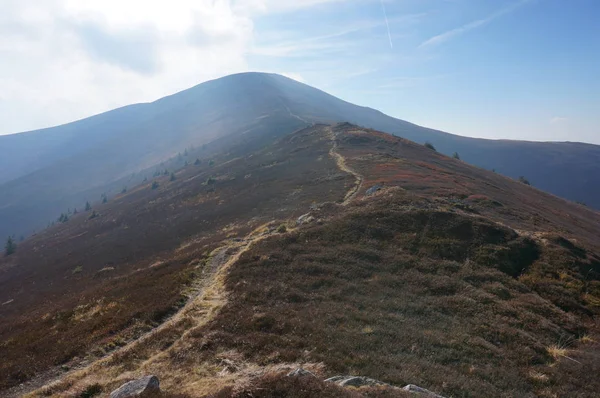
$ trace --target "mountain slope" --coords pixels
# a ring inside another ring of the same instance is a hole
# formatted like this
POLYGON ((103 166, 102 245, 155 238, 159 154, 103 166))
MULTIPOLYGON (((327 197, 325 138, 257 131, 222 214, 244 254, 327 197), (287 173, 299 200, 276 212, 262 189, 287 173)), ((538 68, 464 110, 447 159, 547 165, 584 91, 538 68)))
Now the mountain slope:
MULTIPOLYGON (((313 370, 322 378, 342 374, 359 374, 397 385, 414 383, 447 396, 595 396, 599 387, 595 374, 600 356, 597 319, 600 309, 600 213, 504 177, 450 158, 404 139, 347 124, 318 125, 290 134, 263 149, 242 157, 226 153, 214 157, 214 165, 187 165, 172 182, 168 176, 156 177, 157 189, 148 182, 94 209, 98 214, 83 213, 24 242, 14 255, 0 259, 0 317, 2 388, 17 385, 40 373, 59 380, 34 391, 31 396, 76 396, 92 385, 106 392, 141 374, 158 374, 164 391, 185 397, 228 396, 253 384, 268 383, 270 375, 299 365, 313 370)), ((19 396, 37 385, 4 391, 4 396, 19 396)))
POLYGON ((494 141, 465 138, 425 128, 387 116, 375 110, 350 104, 311 87, 278 75, 250 73, 230 76, 202 84, 190 89, 148 104, 133 105, 63 126, 32 132, 0 137, 0 192, 0 235, 25 234, 45 226, 68 208, 82 207, 86 200, 95 201, 104 193, 111 196, 121 191, 124 185, 134 185, 151 176, 154 169, 188 148, 209 146, 208 151, 194 153, 206 157, 211 153, 210 144, 214 142, 221 150, 232 144, 241 153, 254 150, 273 139, 315 122, 347 121, 381 130, 419 142, 431 141, 441 152, 449 154, 456 151, 468 162, 515 178, 524 174, 535 186, 563 197, 583 202, 600 209, 600 146, 571 143, 539 143, 512 141, 494 141))

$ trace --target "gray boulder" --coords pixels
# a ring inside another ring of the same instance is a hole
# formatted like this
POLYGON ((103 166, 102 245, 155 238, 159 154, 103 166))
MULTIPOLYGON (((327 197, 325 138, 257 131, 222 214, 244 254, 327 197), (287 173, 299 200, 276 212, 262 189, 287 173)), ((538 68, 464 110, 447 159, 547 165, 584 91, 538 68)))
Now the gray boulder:
POLYGON ((327 382, 332 382, 340 386, 345 387, 352 387, 375 386, 385 386, 392 387, 389 384, 376 380, 361 376, 335 376, 325 380, 327 382))
POLYGON ((308 213, 299 217, 296 222, 297 225, 301 225, 310 223, 316 219, 309 213, 308 213))
POLYGON ((365 194, 366 196, 370 196, 374 194, 378 191, 382 189, 383 187, 379 185, 376 185, 366 190, 365 194))
POLYGON ((302 368, 298 368, 292 371, 287 374, 288 377, 307 376, 316 377, 313 373, 302 368))
POLYGON ((415 385, 410 384, 404 387, 403 386, 403 390, 411 393, 417 394, 430 398, 444 398, 444 397, 425 389, 415 385))
POLYGON ((110 398, 127 398, 138 397, 143 394, 152 393, 156 393, 160 392, 160 385, 158 377, 154 376, 147 376, 140 379, 134 380, 124 384, 116 390, 110 394, 110 398))

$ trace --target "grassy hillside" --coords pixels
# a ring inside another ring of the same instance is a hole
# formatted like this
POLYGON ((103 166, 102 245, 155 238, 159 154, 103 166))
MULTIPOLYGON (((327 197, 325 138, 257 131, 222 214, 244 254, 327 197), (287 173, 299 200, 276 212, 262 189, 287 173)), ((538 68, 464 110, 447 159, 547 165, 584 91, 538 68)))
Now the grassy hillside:
MULTIPOLYGON (((600 309, 600 214, 505 177, 447 157, 413 142, 343 123, 334 127, 316 126, 291 135, 272 148, 247 158, 267 169, 280 170, 269 180, 279 199, 261 209, 271 215, 236 231, 238 240, 209 234, 189 247, 193 256, 184 259, 181 270, 197 269, 193 258, 213 270, 203 277, 193 276, 190 280, 202 286, 175 316, 141 339, 32 393, 31 397, 74 395, 96 384, 106 393, 126 381, 144 374, 158 374, 165 392, 188 397, 275 396, 302 396, 302 390, 332 396, 354 396, 355 390, 338 390, 326 384, 282 377, 287 370, 302 366, 322 378, 343 374, 362 375, 400 386, 413 383, 449 397, 517 397, 596 396, 600 386, 595 375, 600 363, 598 316, 600 309), (302 181, 301 198, 281 203, 281 198, 296 198, 298 178, 302 181), (271 156, 293 162, 279 168, 271 156), (221 248, 202 257, 210 242, 221 248), (296 216, 305 213, 303 225, 296 225, 296 216), (270 219, 279 219, 275 224, 263 224, 270 219)), ((262 204, 265 196, 251 198, 243 190, 232 214, 248 214, 242 203, 262 204)), ((177 235, 182 225, 161 216, 165 235, 177 235)), ((186 243, 180 248, 162 261, 177 261, 188 253, 186 243)), ((169 193, 160 208, 180 208, 169 193)), ((195 211, 215 211, 207 201, 194 204, 195 211)), ((218 167, 236 169, 236 160, 218 167)), ((23 358, 13 356, 13 367, 23 358)), ((167 192, 186 192, 182 187, 167 192)), ((70 326, 78 325, 72 316, 70 326)))
POLYGON ((343 197, 349 179, 328 156, 329 138, 307 132, 287 139, 247 157, 216 156, 212 164, 191 165, 172 176, 160 176, 104 204, 73 216, 68 222, 54 226, 20 244, 15 254, 0 258, 0 321, 0 390, 26 381, 54 366, 77 364, 86 354, 90 358, 102 356, 146 332, 163 321, 201 290, 201 285, 229 256, 227 249, 235 249, 249 232, 274 222, 271 232, 276 233, 281 221, 305 213, 314 201, 334 201, 343 197))

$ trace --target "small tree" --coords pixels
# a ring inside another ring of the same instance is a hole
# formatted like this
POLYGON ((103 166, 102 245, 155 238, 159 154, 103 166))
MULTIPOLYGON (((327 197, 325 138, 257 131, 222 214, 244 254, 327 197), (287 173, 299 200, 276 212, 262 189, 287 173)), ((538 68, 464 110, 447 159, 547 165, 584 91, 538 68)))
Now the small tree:
POLYGON ((165 169, 163 173, 164 177, 165 176, 169 175, 169 173, 167 169, 165 169))
POLYGON ((107 195, 105 193, 101 195, 103 205, 104 204, 108 202, 108 200, 107 195))
POLYGON ((212 160, 209 161, 209 166, 213 166, 214 165, 214 161, 212 160))
POLYGON ((151 188, 154 190, 158 188, 159 187, 159 183, 157 181, 153 181, 151 188))
POLYGON ((434 151, 437 151, 435 147, 429 142, 427 142, 423 145, 427 148, 434 151))
POLYGON ((121 194, 125 194, 127 191, 127 187, 124 187, 121 192, 121 194))
POLYGON ((454 152, 453 157, 455 159, 460 160, 460 154, 459 156, 458 152, 454 152))
POLYGON ((73 212, 73 216, 74 215, 78 214, 78 212, 77 208, 74 208, 73 212))
POLYGON ((199 164, 200 166, 201 162, 199 158, 197 158, 194 163, 194 165, 198 166, 199 164))
POLYGON ((90 201, 86 201, 85 210, 86 211, 90 211, 92 208, 90 203, 88 202, 90 201))
POLYGON ((171 173, 170 177, 170 181, 175 181, 176 179, 176 177, 174 173, 171 173))
POLYGON ((17 246, 14 240, 10 235, 7 239, 5 247, 5 255, 8 256, 16 252, 17 246))
POLYGON ((531 185, 531 184, 528 179, 523 176, 520 176, 518 180, 520 182, 526 185, 531 185))

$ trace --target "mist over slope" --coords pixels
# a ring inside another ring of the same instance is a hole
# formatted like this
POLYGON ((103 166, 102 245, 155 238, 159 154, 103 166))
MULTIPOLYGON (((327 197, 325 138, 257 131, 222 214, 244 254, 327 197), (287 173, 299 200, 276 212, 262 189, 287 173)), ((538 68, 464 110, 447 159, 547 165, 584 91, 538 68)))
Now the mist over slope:
POLYGON ((220 149, 232 144, 241 153, 259 148, 273 139, 315 122, 347 121, 391 133, 421 143, 429 140, 443 153, 459 152, 464 161, 514 177, 525 175, 536 187, 569 199, 584 202, 593 207, 600 208, 600 146, 574 143, 544 143, 484 140, 462 137, 422 127, 387 116, 376 110, 351 104, 312 87, 278 75, 258 73, 245 73, 214 80, 150 103, 133 105, 58 127, 0 137, 0 235, 29 233, 44 226, 68 208, 82 207, 86 200, 97 201, 103 193, 111 195, 119 192, 125 185, 132 186, 152 176, 152 170, 192 146, 206 149, 199 155, 208 156, 211 150, 210 143, 216 143, 220 149))

